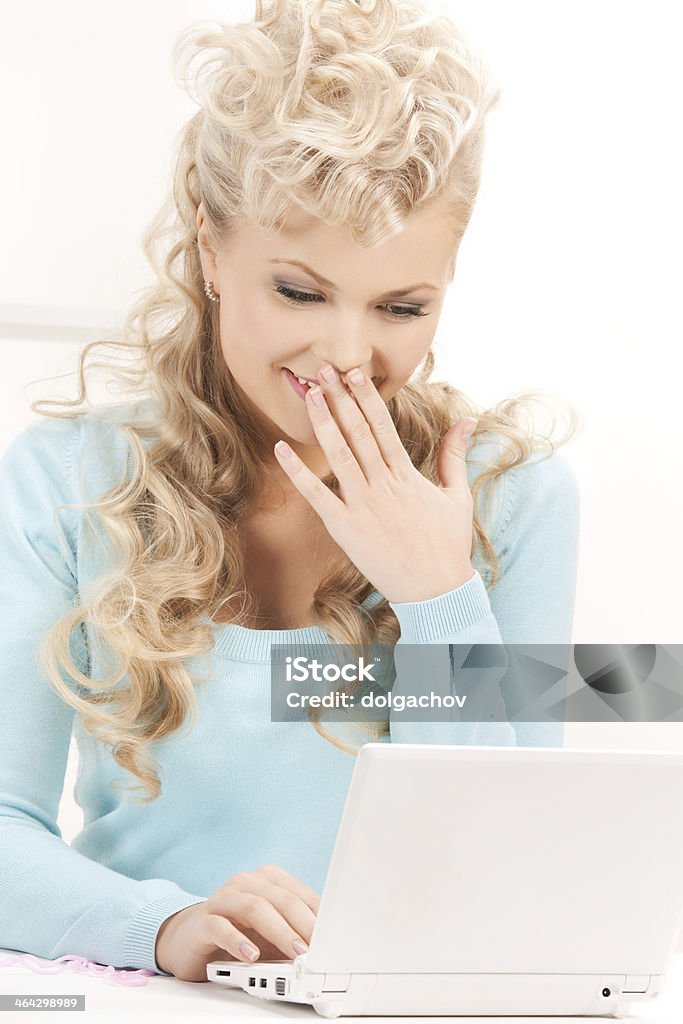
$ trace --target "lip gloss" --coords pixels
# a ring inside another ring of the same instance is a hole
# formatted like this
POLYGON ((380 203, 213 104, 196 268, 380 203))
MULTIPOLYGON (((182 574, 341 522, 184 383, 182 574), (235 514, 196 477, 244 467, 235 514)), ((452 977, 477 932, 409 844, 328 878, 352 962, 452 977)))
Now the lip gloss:
POLYGON ((292 372, 285 367, 282 370, 293 389, 300 398, 305 401, 306 393, 309 389, 308 385, 302 385, 297 378, 292 372))

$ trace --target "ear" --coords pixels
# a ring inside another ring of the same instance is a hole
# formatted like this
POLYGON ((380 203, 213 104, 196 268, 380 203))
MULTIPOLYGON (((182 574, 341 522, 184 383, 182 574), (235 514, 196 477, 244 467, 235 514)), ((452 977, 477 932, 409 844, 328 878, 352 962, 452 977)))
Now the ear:
POLYGON ((197 224, 197 237, 203 274, 205 279, 215 281, 217 274, 217 268, 214 251, 211 244, 207 228, 205 224, 205 216, 201 201, 197 210, 196 226, 197 224))

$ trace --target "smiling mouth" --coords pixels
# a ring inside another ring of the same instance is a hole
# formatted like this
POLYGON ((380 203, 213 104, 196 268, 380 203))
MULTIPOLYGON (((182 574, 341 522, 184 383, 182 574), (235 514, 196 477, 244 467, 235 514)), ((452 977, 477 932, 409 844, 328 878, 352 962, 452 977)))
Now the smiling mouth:
POLYGON ((293 372, 289 367, 285 367, 288 371, 302 383, 308 383, 314 385, 319 385, 320 382, 316 379, 312 379, 303 377, 300 377, 293 372))
MULTIPOLYGON (((321 384, 319 380, 312 378, 299 377, 289 367, 285 367, 289 372, 303 384, 306 383, 313 386, 321 384)), ((379 385, 377 377, 371 377, 372 382, 377 389, 379 385)), ((342 381, 349 391, 350 390, 349 385, 342 381)))

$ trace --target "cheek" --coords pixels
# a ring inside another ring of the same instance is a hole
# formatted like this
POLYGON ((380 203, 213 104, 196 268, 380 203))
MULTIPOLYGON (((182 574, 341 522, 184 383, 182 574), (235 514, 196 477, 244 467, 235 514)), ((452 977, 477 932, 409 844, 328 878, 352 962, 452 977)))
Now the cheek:
POLYGON ((266 363, 277 363, 280 356, 284 358, 288 350, 287 339, 291 329, 276 312, 261 303, 260 307, 255 301, 242 301, 221 312, 221 347, 227 363, 245 367, 266 363))
POLYGON ((409 379, 416 368, 422 361, 430 348, 432 340, 432 335, 428 338, 402 345, 396 345, 385 355, 385 363, 392 376, 404 382, 409 379))

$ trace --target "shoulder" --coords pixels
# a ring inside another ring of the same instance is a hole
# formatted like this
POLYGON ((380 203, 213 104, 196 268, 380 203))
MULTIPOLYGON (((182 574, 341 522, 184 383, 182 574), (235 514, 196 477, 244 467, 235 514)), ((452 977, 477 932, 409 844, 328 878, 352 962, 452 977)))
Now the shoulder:
POLYGON ((47 564, 54 537, 54 528, 66 529, 72 553, 76 518, 69 506, 78 500, 74 479, 74 468, 79 439, 79 418, 52 418, 35 419, 12 439, 0 458, 0 556, 5 572, 15 552, 22 551, 25 555, 27 544, 34 552, 40 552, 39 559, 47 564))
POLYGON ((497 534, 500 536, 514 528, 517 522, 552 516, 556 519, 574 520, 578 517, 580 500, 577 477, 570 461, 564 453, 557 451, 550 453, 545 451, 533 453, 528 461, 504 473, 504 494, 500 517, 497 523, 497 534))
MULTIPOLYGON (((575 471, 570 461, 562 451, 549 452, 546 448, 533 452, 526 462, 506 470, 492 481, 486 481, 481 485, 478 509, 481 523, 497 553, 501 553, 523 534, 537 532, 541 526, 545 534, 550 525, 558 532, 577 531, 580 509, 579 487, 575 471)), ((468 480, 470 487, 485 470, 507 458, 507 448, 500 436, 488 434, 467 453, 468 480)))
POLYGON ((133 456, 128 435, 125 428, 126 424, 135 422, 150 412, 151 400, 138 400, 130 402, 102 406, 84 413, 81 419, 79 443, 75 468, 79 491, 83 496, 82 500, 94 501, 129 477, 133 467, 133 456))
POLYGON ((71 502, 82 500, 81 491, 89 493, 117 480, 128 464, 128 443, 121 424, 127 420, 136 418, 147 402, 138 401, 99 407, 70 416, 40 416, 14 436, 0 457, 0 472, 4 485, 19 489, 22 483, 26 491, 35 495, 48 490, 55 499, 71 502))
POLYGON ((5 504, 16 501, 31 509, 36 506, 50 493, 58 500, 68 501, 73 500, 73 470, 79 438, 79 424, 77 418, 40 418, 30 423, 12 438, 0 457, 0 486, 5 504))
POLYGON ((79 435, 78 417, 60 418, 42 417, 33 421, 13 436, 1 455, 3 464, 9 464, 22 457, 29 457, 40 459, 41 455, 48 459, 57 456, 58 460, 67 461, 79 435))

